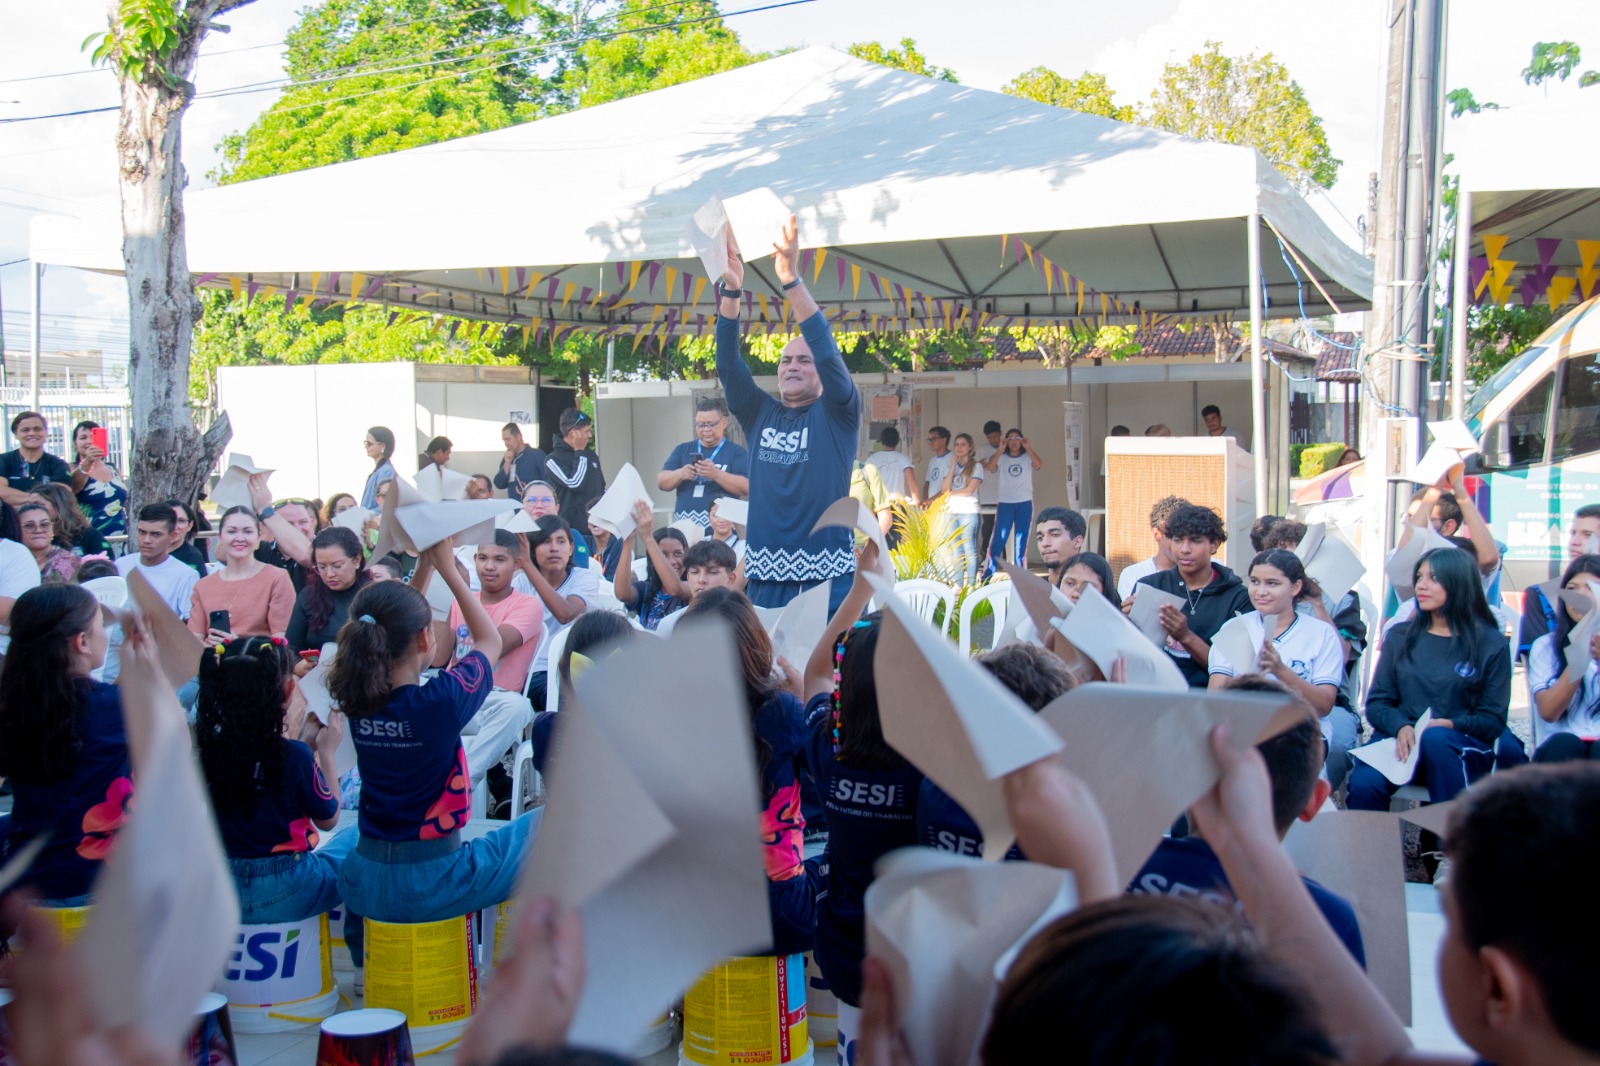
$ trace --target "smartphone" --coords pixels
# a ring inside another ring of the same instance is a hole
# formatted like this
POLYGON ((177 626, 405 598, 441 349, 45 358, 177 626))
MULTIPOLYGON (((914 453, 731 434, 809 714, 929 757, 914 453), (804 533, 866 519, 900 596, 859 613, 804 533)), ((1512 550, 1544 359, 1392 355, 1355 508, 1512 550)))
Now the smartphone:
POLYGON ((210 630, 221 632, 231 632, 231 623, 230 612, 226 609, 210 611, 208 617, 208 625, 210 630))
POLYGON ((94 447, 100 450, 103 456, 109 456, 109 437, 108 430, 104 427, 91 428, 91 441, 94 447))
POLYGON ((320 657, 320 649, 307 649, 298 653, 300 659, 309 662, 314 665, 318 664, 320 657))
POLYGON ((694 452, 689 454, 688 459, 691 464, 702 461, 706 458, 701 452, 694 452))

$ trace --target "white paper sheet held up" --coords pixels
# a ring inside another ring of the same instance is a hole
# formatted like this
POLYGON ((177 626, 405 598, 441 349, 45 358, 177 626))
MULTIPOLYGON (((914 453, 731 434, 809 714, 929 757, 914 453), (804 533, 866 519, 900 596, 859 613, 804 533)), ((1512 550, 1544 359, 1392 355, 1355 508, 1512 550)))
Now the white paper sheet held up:
POLYGON ((1256 672, 1261 648, 1252 637, 1242 617, 1236 616, 1225 623, 1211 639, 1210 665, 1215 666, 1220 662, 1232 669, 1233 677, 1256 672))
POLYGON ((874 543, 878 550, 879 574, 887 579, 893 579, 892 564, 881 527, 877 518, 858 500, 849 496, 838 499, 824 511, 811 530, 813 534, 824 528, 839 527, 852 529, 864 535, 874 543))
POLYGON ((1455 450, 1435 441, 1411 470, 1407 474, 1407 479, 1420 484, 1431 486, 1437 485, 1453 475, 1454 471, 1463 465, 1461 455, 1455 450))
POLYGON ((513 533, 529 533, 537 529, 537 521, 523 508, 519 507, 516 511, 503 512, 495 518, 495 527, 513 533))
POLYGON ((357 533, 358 537, 363 535, 366 524, 369 520, 378 516, 377 512, 366 509, 358 504, 344 510, 333 519, 332 524, 343 528, 347 528, 357 533))
POLYGON ((210 810, 208 796, 189 746, 189 731, 174 693, 151 652, 135 653, 125 644, 119 681, 137 784, 137 799, 94 886, 95 905, 81 936, 73 946, 95 1026, 100 1031, 138 1024, 159 1049, 176 1049, 193 1028, 195 1004, 214 987, 235 944, 240 914, 236 891, 210 810))
POLYGON ((691 519, 685 519, 680 521, 675 521, 668 527, 678 534, 683 540, 686 550, 707 537, 706 527, 691 519))
POLYGON ((928 849, 907 848, 882 857, 865 898, 867 951, 889 967, 911 1061, 928 1066, 965 1066, 976 1061, 998 985, 1019 947, 1044 926, 1076 907, 1076 888, 1070 872, 1026 862, 992 863, 928 849))
POLYGON ((1445 549, 1455 550, 1455 545, 1431 528, 1412 527, 1412 533, 1406 541, 1391 553, 1385 567, 1386 577, 1403 599, 1412 598, 1413 576, 1418 561, 1428 552, 1445 549))
POLYGON ((152 636, 159 660, 168 682, 176 691, 197 675, 201 655, 207 646, 175 613, 136 566, 125 578, 128 594, 145 628, 152 636))
POLYGON ((221 511, 236 506, 254 507, 250 496, 248 480, 252 474, 271 475, 275 469, 257 467, 251 456, 241 453, 230 453, 227 467, 208 497, 221 511))
MULTIPOLYGON (((327 687, 327 676, 337 652, 337 643, 329 642, 322 645, 317 664, 305 676, 297 681, 297 687, 306 702, 308 713, 314 716, 324 727, 328 724, 332 711, 336 709, 335 703, 327 687)), ((348 726, 335 753, 335 772, 341 777, 356 766, 357 762, 351 731, 348 726)), ((332 786, 337 787, 337 782, 329 782, 332 786)))
POLYGON ((747 500, 730 497, 722 497, 713 502, 711 509, 717 517, 738 526, 748 526, 749 504, 747 500))
POLYGON ((1480 445, 1465 422, 1457 419, 1435 422, 1428 422, 1427 426, 1437 443, 1462 455, 1473 454, 1481 451, 1480 445))
POLYGON ((1103 676, 1109 677, 1115 660, 1120 657, 1126 660, 1128 684, 1186 692, 1188 686, 1183 674, 1165 651, 1154 645, 1114 606, 1090 586, 1084 589, 1073 611, 1064 619, 1057 622, 1056 627, 1069 642, 1094 661, 1103 676))
POLYGON ((1085 783, 1101 806, 1110 833, 1120 883, 1129 884, 1178 815, 1211 788, 1221 774, 1208 740, 1214 725, 1228 724, 1231 743, 1240 751, 1309 718, 1309 711, 1292 696, 1250 692, 1191 690, 1173 691, 1095 682, 1072 689, 1043 710, 1039 716, 1066 741, 1058 761, 1085 783))
POLYGON ((428 502, 440 502, 466 499, 466 491, 469 480, 468 476, 431 464, 418 472, 416 479, 416 489, 428 502))
POLYGON ((1587 595, 1576 590, 1565 590, 1560 593, 1560 599, 1573 605, 1583 612, 1579 622, 1570 632, 1566 649, 1567 671, 1568 676, 1581 677, 1592 659, 1591 651, 1592 639, 1600 629, 1600 585, 1590 580, 1587 595))
POLYGON ((1350 754, 1380 772, 1393 784, 1402 785, 1410 783, 1415 774, 1418 762, 1421 734, 1432 722, 1431 708, 1419 718, 1414 727, 1414 741, 1406 759, 1401 760, 1396 757, 1396 739, 1385 738, 1363 746, 1350 749, 1350 754))
POLYGON ((651 503, 651 499, 639 474, 631 463, 624 463, 605 492, 590 509, 590 523, 616 536, 624 538, 634 533, 638 526, 631 513, 638 502, 651 503))
POLYGON ((1318 523, 1309 528, 1295 553, 1301 559, 1307 573, 1323 591, 1336 604, 1365 577, 1366 569, 1354 547, 1337 527, 1318 523))
POLYGON ((771 248, 792 212, 769 188, 763 187, 724 200, 714 196, 696 212, 686 227, 686 233, 709 278, 714 281, 722 277, 727 267, 727 234, 731 229, 736 247, 746 260, 770 254, 771 248))
POLYGON ((1006 811, 1000 777, 1057 752, 1062 741, 989 672, 971 661, 894 593, 889 583, 876 575, 868 575, 884 611, 875 670, 882 733, 889 744, 960 804, 983 832, 985 858, 999 859, 1014 839, 1006 811))
POLYGON ((829 620, 828 610, 831 587, 831 582, 823 582, 794 598, 780 610, 773 613, 769 632, 773 645, 775 658, 782 656, 798 669, 803 671, 812 652, 821 638, 829 620))
POLYGON ((560 743, 549 767, 549 795, 540 829, 522 873, 519 896, 548 897, 582 910, 588 977, 568 1038, 574 1044, 624 1053, 647 1025, 703 972, 726 956, 770 953, 772 936, 757 818, 761 804, 745 694, 740 686, 732 634, 715 621, 690 620, 677 627, 670 639, 637 642, 580 679, 574 707, 563 706, 560 743), (648 714, 641 715, 639 678, 649 678, 648 714))
POLYGON ((1181 610, 1184 603, 1183 598, 1163 591, 1147 584, 1137 588, 1133 600, 1133 605, 1127 617, 1152 644, 1159 648, 1164 648, 1167 642, 1167 633, 1160 619, 1161 608, 1168 605, 1181 610))

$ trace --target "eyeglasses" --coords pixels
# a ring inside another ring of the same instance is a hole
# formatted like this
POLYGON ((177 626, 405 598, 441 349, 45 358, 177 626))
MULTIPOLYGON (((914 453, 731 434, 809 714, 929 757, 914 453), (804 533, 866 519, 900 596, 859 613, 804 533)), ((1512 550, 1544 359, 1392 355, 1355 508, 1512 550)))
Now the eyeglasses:
POLYGON ((327 564, 317 563, 314 568, 319 574, 325 575, 340 572, 349 568, 357 561, 352 558, 347 558, 338 562, 327 564))
POLYGON ((546 504, 552 504, 556 501, 553 496, 544 495, 542 496, 530 496, 523 499, 523 503, 546 504))
POLYGON ((369 439, 363 441, 365 447, 369 447, 380 446, 379 442, 369 439))
POLYGON ((705 422, 695 421, 695 429, 698 431, 713 430, 717 428, 723 423, 720 418, 711 422, 705 422))
POLYGON ((25 533, 43 532, 47 533, 52 531, 54 524, 47 520, 43 522, 29 522, 21 524, 21 530, 25 533))

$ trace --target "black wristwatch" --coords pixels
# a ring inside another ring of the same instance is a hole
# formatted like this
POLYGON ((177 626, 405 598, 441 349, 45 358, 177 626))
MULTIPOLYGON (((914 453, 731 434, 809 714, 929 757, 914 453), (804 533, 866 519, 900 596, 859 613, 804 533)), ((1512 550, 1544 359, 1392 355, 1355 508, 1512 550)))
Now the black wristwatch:
POLYGON ((272 517, 276 512, 275 506, 269 504, 258 513, 258 517, 264 521, 272 517))
POLYGON ((743 295, 743 289, 733 289, 727 288, 724 282, 719 279, 716 283, 716 291, 719 298, 741 299, 743 295))

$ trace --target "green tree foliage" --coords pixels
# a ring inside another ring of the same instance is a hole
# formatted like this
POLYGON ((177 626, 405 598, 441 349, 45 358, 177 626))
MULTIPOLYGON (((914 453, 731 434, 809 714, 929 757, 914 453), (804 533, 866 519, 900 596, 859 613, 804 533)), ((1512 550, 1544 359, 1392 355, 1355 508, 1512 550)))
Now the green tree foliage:
POLYGON ((1542 302, 1525 308, 1518 301, 1510 305, 1498 306, 1488 302, 1471 308, 1468 314, 1468 356, 1467 377, 1479 384, 1485 382, 1498 369, 1524 350, 1559 317, 1559 313, 1542 302))
POLYGON ((1104 75, 1087 71, 1075 79, 1066 77, 1046 67, 1040 66, 1024 72, 1002 87, 1002 91, 1011 95, 1083 113, 1097 115, 1118 121, 1132 123, 1138 121, 1137 108, 1131 105, 1118 105, 1104 75))
POLYGON ((592 106, 734 69, 764 57, 746 50, 735 33, 723 23, 714 0, 681 0, 675 3, 661 3, 656 0, 624 0, 601 28, 578 48, 577 57, 562 79, 562 87, 578 108, 592 106))
POLYGON ((959 80, 955 72, 949 68, 936 66, 929 63, 927 57, 917 50, 915 39, 907 37, 900 40, 900 49, 890 49, 877 42, 861 42, 850 45, 847 50, 850 55, 860 59, 879 64, 953 83, 959 80))
POLYGON ((1464 114, 1476 114, 1486 110, 1498 110, 1500 105, 1487 101, 1479 103, 1470 89, 1459 88, 1446 93, 1445 99, 1451 110, 1451 118, 1458 118, 1464 114))
MULTIPOLYGON (((295 83, 244 133, 227 136, 219 146, 223 159, 214 179, 228 183, 351 160, 501 128, 562 107, 562 101, 538 67, 548 54, 539 42, 547 33, 525 33, 523 20, 480 0, 332 0, 307 10, 287 38, 287 74, 295 83)), ((539 7, 536 21, 548 31, 556 16, 549 7, 539 7)))
POLYGON ((1550 80, 1566 81, 1581 61, 1581 51, 1578 45, 1571 41, 1539 42, 1533 46, 1529 64, 1520 72, 1526 85, 1541 85, 1550 80))
POLYGON ((1332 155, 1321 120, 1312 109, 1301 87, 1271 53, 1239 57, 1223 56, 1219 42, 1207 41, 1204 50, 1183 62, 1166 65, 1143 120, 1145 124, 1199 139, 1254 147, 1303 191, 1314 185, 1333 186, 1342 162, 1332 155))

